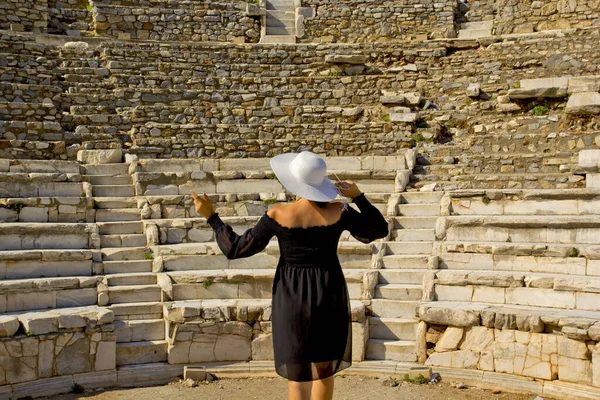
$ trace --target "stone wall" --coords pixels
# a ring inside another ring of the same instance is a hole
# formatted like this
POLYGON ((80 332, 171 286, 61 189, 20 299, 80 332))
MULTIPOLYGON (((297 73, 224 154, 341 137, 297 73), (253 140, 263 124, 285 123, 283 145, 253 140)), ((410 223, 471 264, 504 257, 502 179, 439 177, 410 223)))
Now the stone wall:
POLYGON ((558 1, 546 0, 540 1, 518 0, 497 0, 498 11, 494 24, 496 34, 523 33, 556 29, 563 29, 596 26, 600 26, 600 2, 596 0, 562 0, 558 1))
MULTIPOLYGON (((473 369, 518 375, 541 380, 557 380, 579 384, 600 387, 600 348, 596 340, 574 339, 558 334, 550 333, 540 333, 480 326, 461 327, 455 326, 429 325, 427 340, 431 347, 430 354, 425 365, 431 366, 473 369)), ((531 386, 537 385, 532 381, 531 386)))
MULTIPOLYGON (((114 317, 112 311, 93 307, 55 311, 25 313, 18 316, 0 316, 0 385, 13 385, 13 391, 19 389, 17 384, 47 378, 62 376, 76 376, 83 374, 115 370, 116 337, 112 323, 114 317)), ((1 391, 11 386, 1 386, 1 391)), ((21 398, 16 392, 14 398, 21 398)))
POLYGON ((468 4, 468 9, 463 8, 462 4, 459 3, 459 12, 461 15, 464 11, 466 19, 470 22, 482 21, 486 21, 493 20, 496 14, 496 6, 497 0, 470 0, 467 2, 462 2, 468 4))
POLYGON ((304 19, 304 35, 299 38, 299 42, 328 42, 351 43, 386 42, 402 41, 422 37, 443 38, 454 29, 454 15, 456 7, 456 1, 445 0, 433 2, 420 0, 408 0, 377 2, 369 0, 351 1, 336 1, 308 0, 302 4, 315 10, 308 13, 309 17, 304 19))
MULTIPOLYGON (((208 362, 273 360, 271 309, 270 300, 235 301, 231 300, 205 300, 203 301, 177 302, 165 308, 169 341, 168 358, 169 364, 183 364, 208 362)), ((356 362, 364 360, 366 341, 368 337, 368 321, 365 316, 365 306, 359 302, 352 302, 352 359, 356 362)))
POLYGON ((174 4, 164 1, 150 1, 146 2, 132 1, 91 1, 94 6, 95 28, 97 35, 106 36, 122 39, 185 41, 256 43, 259 39, 260 33, 260 22, 258 18, 249 17, 246 12, 246 3, 240 2, 221 3, 211 2, 181 1, 174 4))
POLYGON ((48 14, 48 7, 47 0, 5 0, 0 3, 0 29, 10 30, 12 25, 12 30, 17 31, 42 32, 46 32, 47 28, 48 14))

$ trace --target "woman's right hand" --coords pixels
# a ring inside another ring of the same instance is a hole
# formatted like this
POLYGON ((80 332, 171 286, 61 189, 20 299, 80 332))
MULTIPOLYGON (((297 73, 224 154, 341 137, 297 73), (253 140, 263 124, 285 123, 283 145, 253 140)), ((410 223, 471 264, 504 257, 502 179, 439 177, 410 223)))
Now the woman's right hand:
POLYGON ((194 202, 195 208, 198 215, 207 219, 216 212, 215 211, 212 203, 206 194, 204 192, 203 197, 198 196, 195 192, 191 192, 194 202))
POLYGON ((335 185, 342 196, 354 199, 361 194, 360 190, 354 182, 349 180, 344 180, 346 181, 336 182, 335 185))

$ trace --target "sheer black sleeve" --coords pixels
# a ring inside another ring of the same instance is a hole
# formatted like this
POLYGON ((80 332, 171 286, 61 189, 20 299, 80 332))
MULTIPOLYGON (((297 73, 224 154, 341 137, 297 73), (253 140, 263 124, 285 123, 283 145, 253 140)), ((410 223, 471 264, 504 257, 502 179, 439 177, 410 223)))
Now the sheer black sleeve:
POLYGON ((268 244, 270 239, 274 236, 273 232, 265 214, 253 228, 249 229, 241 235, 234 232, 231 226, 225 224, 215 212, 207 221, 214 230, 217 243, 224 255, 229 259, 249 257, 264 250, 268 244))
POLYGON ((377 239, 383 238, 388 235, 388 223, 378 209, 368 201, 363 193, 354 199, 354 203, 359 207, 360 213, 350 207, 344 212, 345 227, 351 234, 356 239, 364 243, 369 243, 377 239))

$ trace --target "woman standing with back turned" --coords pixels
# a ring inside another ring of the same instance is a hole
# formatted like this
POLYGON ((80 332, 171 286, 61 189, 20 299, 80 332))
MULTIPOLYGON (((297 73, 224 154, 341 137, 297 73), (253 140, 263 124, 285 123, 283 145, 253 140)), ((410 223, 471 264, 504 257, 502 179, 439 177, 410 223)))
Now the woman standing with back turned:
POLYGON ((248 257, 263 250, 273 236, 277 237, 280 248, 280 257, 275 274, 272 291, 272 333, 276 373, 288 380, 289 400, 332 400, 334 383, 333 374, 351 366, 352 331, 347 287, 337 255, 337 246, 342 232, 347 229, 355 238, 365 244, 388 235, 387 222, 378 210, 373 207, 352 181, 333 183, 326 177, 326 163, 322 158, 311 152, 281 154, 271 159, 271 167, 281 183, 300 199, 289 205, 272 207, 255 226, 239 236, 219 218, 205 193, 202 198, 192 192, 198 214, 205 217, 215 232, 219 247, 229 259, 248 257), (341 202, 331 202, 338 193, 352 199, 361 213, 341 202))

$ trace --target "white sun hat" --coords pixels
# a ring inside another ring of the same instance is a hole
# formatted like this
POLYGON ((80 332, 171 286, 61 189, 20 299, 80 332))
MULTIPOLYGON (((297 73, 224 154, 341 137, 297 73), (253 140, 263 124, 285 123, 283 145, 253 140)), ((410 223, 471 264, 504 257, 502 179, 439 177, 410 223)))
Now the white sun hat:
POLYGON ((327 202, 336 198, 338 193, 337 188, 326 175, 327 167, 325 160, 319 156, 309 151, 305 151, 300 153, 290 153, 282 154, 272 158, 270 162, 273 171, 279 180, 287 190, 296 195, 309 200, 323 202, 327 202))

